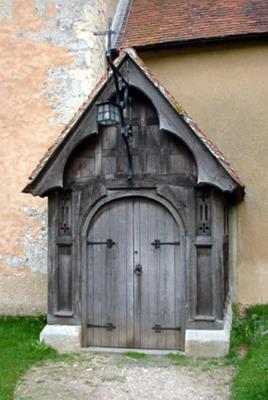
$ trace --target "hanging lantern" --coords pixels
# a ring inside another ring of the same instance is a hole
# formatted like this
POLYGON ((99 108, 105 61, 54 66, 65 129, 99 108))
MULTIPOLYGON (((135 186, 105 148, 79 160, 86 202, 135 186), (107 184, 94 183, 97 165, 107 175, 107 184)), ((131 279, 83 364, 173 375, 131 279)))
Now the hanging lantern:
POLYGON ((97 104, 97 120, 98 124, 105 126, 109 126, 119 124, 121 121, 120 110, 117 104, 107 101, 102 103, 97 104))

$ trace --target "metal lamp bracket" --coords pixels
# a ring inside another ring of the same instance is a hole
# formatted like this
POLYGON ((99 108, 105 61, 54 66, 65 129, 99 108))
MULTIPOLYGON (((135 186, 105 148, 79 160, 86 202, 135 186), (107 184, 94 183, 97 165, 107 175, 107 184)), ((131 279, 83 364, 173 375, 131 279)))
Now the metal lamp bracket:
POLYGON ((126 148, 128 164, 128 180, 132 180, 133 176, 133 166, 132 155, 130 149, 129 142, 129 138, 132 133, 132 128, 130 124, 125 121, 128 119, 130 98, 129 97, 129 87, 128 83, 119 71, 112 61, 111 52, 111 39, 113 34, 116 32, 112 30, 112 18, 109 18, 108 23, 108 30, 106 31, 93 33, 96 35, 108 35, 108 48, 106 54, 108 64, 112 71, 114 79, 116 92, 116 103, 120 110, 121 122, 121 133, 123 137, 126 148))

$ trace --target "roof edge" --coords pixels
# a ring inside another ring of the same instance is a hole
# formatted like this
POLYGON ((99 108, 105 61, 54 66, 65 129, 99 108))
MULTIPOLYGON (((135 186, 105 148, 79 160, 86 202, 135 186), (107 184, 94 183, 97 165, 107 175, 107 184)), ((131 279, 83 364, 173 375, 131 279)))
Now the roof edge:
POLYGON ((112 40, 111 47, 112 45, 112 50, 116 48, 116 44, 120 36, 122 30, 125 25, 127 20, 126 16, 129 12, 132 1, 133 0, 119 0, 113 20, 112 27, 113 32, 114 30, 114 34, 112 36, 112 40))
MULTIPOLYGON (((133 44, 133 49, 141 51, 148 51, 160 49, 171 48, 177 48, 189 46, 212 44, 219 44, 224 43, 254 41, 258 39, 262 39, 264 40, 268 38, 268 31, 262 31, 264 32, 237 34, 233 35, 217 36, 200 38, 192 39, 180 39, 172 41, 167 41, 151 43, 146 44, 142 45, 137 45, 133 44)), ((113 46, 113 52, 118 54, 125 47, 121 47, 113 46)))

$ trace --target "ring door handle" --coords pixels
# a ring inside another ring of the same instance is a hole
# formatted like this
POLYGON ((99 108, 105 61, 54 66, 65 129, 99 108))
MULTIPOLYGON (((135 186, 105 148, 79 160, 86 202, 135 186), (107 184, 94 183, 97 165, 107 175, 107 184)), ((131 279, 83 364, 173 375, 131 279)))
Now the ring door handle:
POLYGON ((142 272, 142 266, 139 264, 135 266, 134 273, 138 276, 140 276, 142 272))

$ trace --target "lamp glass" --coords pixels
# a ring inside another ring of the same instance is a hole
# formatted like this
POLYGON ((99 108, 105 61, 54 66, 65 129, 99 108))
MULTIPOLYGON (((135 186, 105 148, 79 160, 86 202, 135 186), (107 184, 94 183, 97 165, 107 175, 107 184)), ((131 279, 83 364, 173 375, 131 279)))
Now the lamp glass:
POLYGON ((98 124, 102 125, 107 126, 118 124, 120 123, 120 111, 118 105, 112 102, 105 102, 97 105, 97 120, 98 124))

